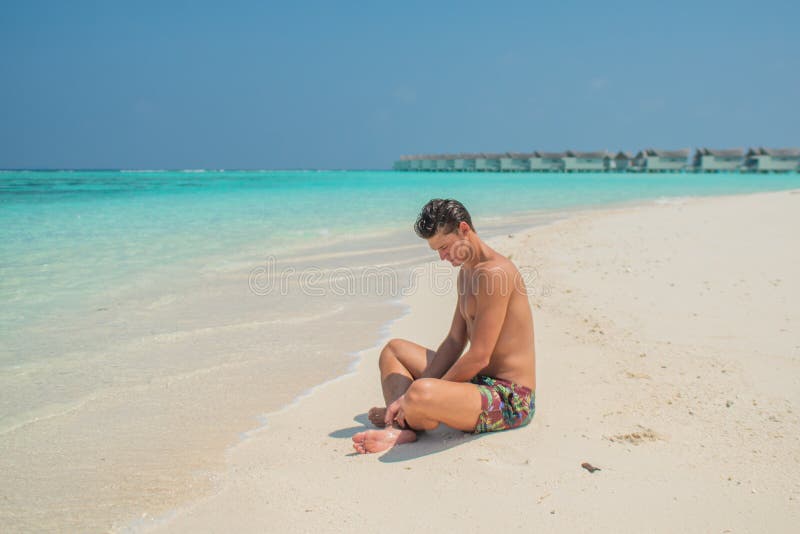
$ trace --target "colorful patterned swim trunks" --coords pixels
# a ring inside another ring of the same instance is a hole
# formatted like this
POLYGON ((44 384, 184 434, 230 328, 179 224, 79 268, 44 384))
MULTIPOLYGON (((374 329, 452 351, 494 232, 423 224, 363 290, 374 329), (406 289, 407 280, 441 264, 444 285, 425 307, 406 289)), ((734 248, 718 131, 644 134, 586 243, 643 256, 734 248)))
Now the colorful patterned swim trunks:
POLYGON ((503 380, 481 375, 472 378, 470 382, 477 385, 482 397, 482 409, 473 432, 480 433, 512 429, 526 425, 532 420, 535 412, 535 392, 526 387, 503 380))

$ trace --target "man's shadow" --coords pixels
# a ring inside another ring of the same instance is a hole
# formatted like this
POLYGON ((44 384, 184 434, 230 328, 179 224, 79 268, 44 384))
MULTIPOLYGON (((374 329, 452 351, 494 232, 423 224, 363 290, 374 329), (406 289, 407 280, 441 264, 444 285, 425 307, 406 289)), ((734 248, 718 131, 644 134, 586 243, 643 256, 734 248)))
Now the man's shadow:
MULTIPOLYGON (((442 424, 436 430, 417 433, 417 441, 396 446, 380 454, 379 461, 387 463, 407 461, 444 451, 477 439, 482 435, 465 433, 442 424)), ((346 439, 350 439, 358 432, 375 429, 369 420, 367 414, 363 413, 354 417, 354 421, 362 425, 340 429, 330 433, 330 437, 346 439)), ((351 456, 360 454, 354 451, 351 456)))

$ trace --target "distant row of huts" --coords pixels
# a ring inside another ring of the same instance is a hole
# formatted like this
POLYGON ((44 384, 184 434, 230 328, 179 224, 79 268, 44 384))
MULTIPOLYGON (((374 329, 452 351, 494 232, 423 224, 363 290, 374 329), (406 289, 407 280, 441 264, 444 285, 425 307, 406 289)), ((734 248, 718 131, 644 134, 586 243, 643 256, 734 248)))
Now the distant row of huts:
POLYGON ((800 148, 771 149, 763 148, 750 148, 746 153, 743 149, 714 150, 706 148, 697 149, 691 162, 689 149, 675 150, 646 149, 638 152, 635 156, 628 152, 581 152, 573 151, 488 154, 484 153, 468 154, 415 155, 403 156, 392 166, 395 170, 410 171, 567 172, 683 172, 800 172, 800 148))

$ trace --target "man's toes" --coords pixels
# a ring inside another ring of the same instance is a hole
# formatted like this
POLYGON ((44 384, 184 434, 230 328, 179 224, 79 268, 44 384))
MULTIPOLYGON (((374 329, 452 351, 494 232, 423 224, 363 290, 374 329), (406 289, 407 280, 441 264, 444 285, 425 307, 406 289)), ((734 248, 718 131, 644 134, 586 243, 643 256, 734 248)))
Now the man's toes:
POLYGON ((372 444, 370 439, 365 439, 361 444, 364 453, 365 452, 371 452, 372 444))
POLYGON ((368 436, 365 440, 363 444, 365 451, 369 453, 379 452, 384 450, 392 446, 383 441, 380 436, 368 436))

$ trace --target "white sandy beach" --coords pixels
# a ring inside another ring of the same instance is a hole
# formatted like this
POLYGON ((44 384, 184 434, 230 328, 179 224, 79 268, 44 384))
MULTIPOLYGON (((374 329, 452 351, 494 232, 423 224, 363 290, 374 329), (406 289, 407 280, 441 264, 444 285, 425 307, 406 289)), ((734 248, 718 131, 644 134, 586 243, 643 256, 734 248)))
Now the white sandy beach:
MULTIPOLYGON (((381 401, 377 370, 378 346, 364 352, 355 372, 322 386, 283 411, 269 416, 267 427, 229 451, 227 470, 216 493, 159 519, 145 516, 133 528, 163 532, 393 532, 397 531, 436 532, 518 529, 548 532, 794 532, 800 522, 800 256, 796 232, 800 222, 800 191, 697 199, 585 214, 493 241, 492 245, 538 275, 530 290, 536 330, 538 368, 537 413, 531 425, 522 429, 477 437, 443 428, 380 455, 354 455, 349 438, 367 425, 366 410, 381 401), (584 461, 602 469, 591 474, 580 466, 584 461)), ((424 285, 406 301, 410 313, 392 325, 389 337, 408 337, 435 348, 449 326, 456 295, 436 296, 424 285)))

